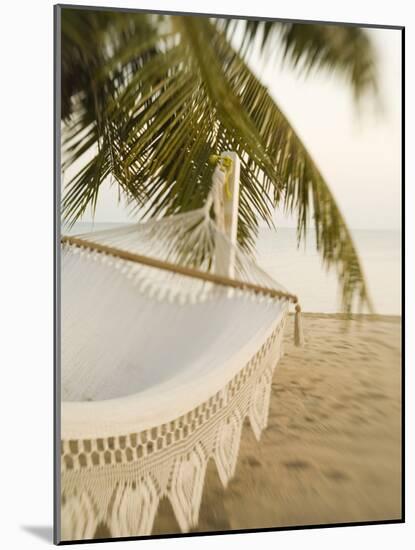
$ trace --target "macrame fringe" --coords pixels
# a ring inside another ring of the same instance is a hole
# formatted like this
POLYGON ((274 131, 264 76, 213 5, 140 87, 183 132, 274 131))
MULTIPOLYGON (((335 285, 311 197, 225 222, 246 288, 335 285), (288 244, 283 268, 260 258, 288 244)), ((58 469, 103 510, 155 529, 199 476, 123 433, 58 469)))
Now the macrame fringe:
POLYGON ((256 438, 260 439, 263 430, 267 427, 273 375, 280 357, 287 310, 285 311, 281 321, 255 354, 221 390, 187 414, 168 423, 141 432, 106 438, 62 440, 61 473, 61 536, 64 541, 92 539, 99 524, 106 525, 112 537, 145 536, 151 535, 159 504, 163 498, 168 498, 182 533, 197 527, 207 465, 213 459, 221 482, 225 488, 235 474, 244 422, 247 417, 256 438))
POLYGON ((301 306, 298 304, 296 304, 295 309, 294 335, 294 342, 295 346, 300 347, 304 346, 304 337, 302 324, 301 311, 301 306))

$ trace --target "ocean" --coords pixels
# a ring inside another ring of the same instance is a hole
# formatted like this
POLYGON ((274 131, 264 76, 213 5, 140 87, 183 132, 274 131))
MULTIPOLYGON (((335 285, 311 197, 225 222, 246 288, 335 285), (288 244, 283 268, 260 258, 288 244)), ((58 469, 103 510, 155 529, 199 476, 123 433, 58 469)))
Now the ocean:
MULTIPOLYGON (((257 244, 258 261, 275 279, 295 294, 299 296, 303 311, 333 313, 341 311, 338 282, 334 271, 327 272, 323 267, 320 255, 316 250, 314 232, 309 231, 305 250, 303 244, 297 249, 296 229, 280 228, 277 232, 262 228, 257 244)), ((401 235, 399 231, 351 230, 352 235, 365 275, 370 296, 376 313, 380 314, 401 315, 401 235)))
MULTIPOLYGON (((323 268, 320 256, 316 251, 314 234, 312 230, 308 234, 306 248, 303 244, 297 249, 296 230, 292 228, 281 228, 276 231, 261 227, 257 243, 257 260, 260 266, 288 290, 299 296, 303 311, 309 312, 332 313, 342 312, 336 275, 333 271, 328 272, 323 268)), ((352 234, 365 274, 375 313, 401 316, 401 231, 385 230, 351 230, 352 234)), ((65 231, 66 234, 74 234, 114 227, 120 224, 106 223, 93 223, 81 222, 75 224, 70 231, 65 231)))

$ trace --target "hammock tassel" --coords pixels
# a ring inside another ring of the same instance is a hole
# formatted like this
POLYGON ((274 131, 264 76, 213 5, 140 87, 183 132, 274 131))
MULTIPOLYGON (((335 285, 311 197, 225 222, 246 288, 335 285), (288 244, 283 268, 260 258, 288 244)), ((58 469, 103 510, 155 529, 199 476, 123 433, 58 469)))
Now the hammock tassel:
POLYGON ((294 345, 300 347, 304 345, 304 337, 302 324, 301 311, 301 306, 297 303, 295 307, 295 311, 294 332, 294 345))

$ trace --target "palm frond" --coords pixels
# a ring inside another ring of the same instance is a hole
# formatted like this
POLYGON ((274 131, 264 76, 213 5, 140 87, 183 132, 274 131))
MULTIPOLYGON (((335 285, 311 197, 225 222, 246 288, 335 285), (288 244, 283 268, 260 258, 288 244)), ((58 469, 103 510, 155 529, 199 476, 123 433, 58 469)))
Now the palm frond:
MULTIPOLYGON (((156 21, 154 16, 139 14, 139 20, 126 29, 117 19, 118 28, 107 30, 106 21, 95 23, 102 41, 98 54, 92 51, 74 58, 83 65, 81 81, 76 75, 70 98, 70 113, 64 115, 66 129, 64 145, 68 166, 85 154, 93 152, 93 159, 68 182, 62 205, 64 218, 73 223, 84 213, 87 206, 96 204, 100 184, 111 174, 140 217, 152 217, 191 210, 202 205, 210 189, 212 169, 208 161, 210 155, 228 149, 236 151, 241 159, 241 185, 238 239, 247 250, 253 251, 260 218, 271 225, 274 208, 282 205, 297 216, 299 241, 305 238, 307 227, 313 215, 319 251, 326 265, 337 269, 342 288, 344 308, 350 310, 355 300, 369 304, 363 273, 347 226, 324 179, 299 138, 282 112, 239 54, 230 46, 226 29, 220 30, 220 22, 200 17, 172 16, 156 21), (103 43, 105 54, 100 53, 103 43)), ((74 34, 68 47, 84 48, 83 39, 74 34)))
POLYGON ((356 26, 307 23, 296 23, 273 21, 219 19, 217 24, 220 29, 225 30, 230 37, 238 31, 240 35, 240 53, 244 57, 256 47, 268 60, 279 56, 283 62, 301 74, 307 74, 314 70, 323 70, 334 73, 343 79, 351 88, 357 100, 366 92, 377 92, 377 73, 376 52, 368 34, 365 30, 356 26))
POLYGON ((362 268, 349 230, 332 194, 320 171, 283 113, 277 106, 267 90, 253 74, 245 63, 232 49, 223 35, 217 34, 210 37, 211 43, 216 45, 216 54, 225 62, 224 73, 229 79, 234 94, 238 95, 241 107, 248 114, 261 136, 263 146, 275 165, 280 178, 284 183, 283 188, 273 182, 270 174, 263 173, 267 190, 273 188, 275 206, 283 204, 286 210, 296 214, 298 239, 299 243, 306 238, 308 225, 312 215, 316 236, 317 247, 327 268, 336 267, 342 290, 342 301, 345 310, 350 310, 355 300, 372 307, 366 286, 362 268))

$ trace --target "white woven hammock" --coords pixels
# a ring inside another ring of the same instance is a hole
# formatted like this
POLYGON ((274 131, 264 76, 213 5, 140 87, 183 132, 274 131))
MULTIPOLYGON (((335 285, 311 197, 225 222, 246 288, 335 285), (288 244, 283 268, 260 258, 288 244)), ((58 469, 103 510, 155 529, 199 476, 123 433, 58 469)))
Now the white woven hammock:
POLYGON ((295 300, 221 231, 211 219, 210 211, 216 192, 222 192, 225 174, 219 167, 215 170, 213 190, 204 208, 163 219, 80 236, 82 242, 68 239, 62 245, 61 309, 62 331, 61 390, 61 540, 92 539, 99 524, 105 524, 113 537, 149 535, 151 531, 160 499, 166 496, 170 501, 182 532, 196 528, 207 463, 212 457, 224 487, 235 472, 243 421, 248 417, 257 440, 267 423, 272 375, 282 351, 282 337, 289 301, 295 300), (102 250, 117 250, 184 268, 223 275, 223 257, 232 258, 231 266, 225 274, 247 285, 243 288, 234 288, 208 280, 126 259, 102 250), (259 292, 256 287, 267 288, 269 292, 259 292), (96 247, 84 243, 93 241, 96 247))

